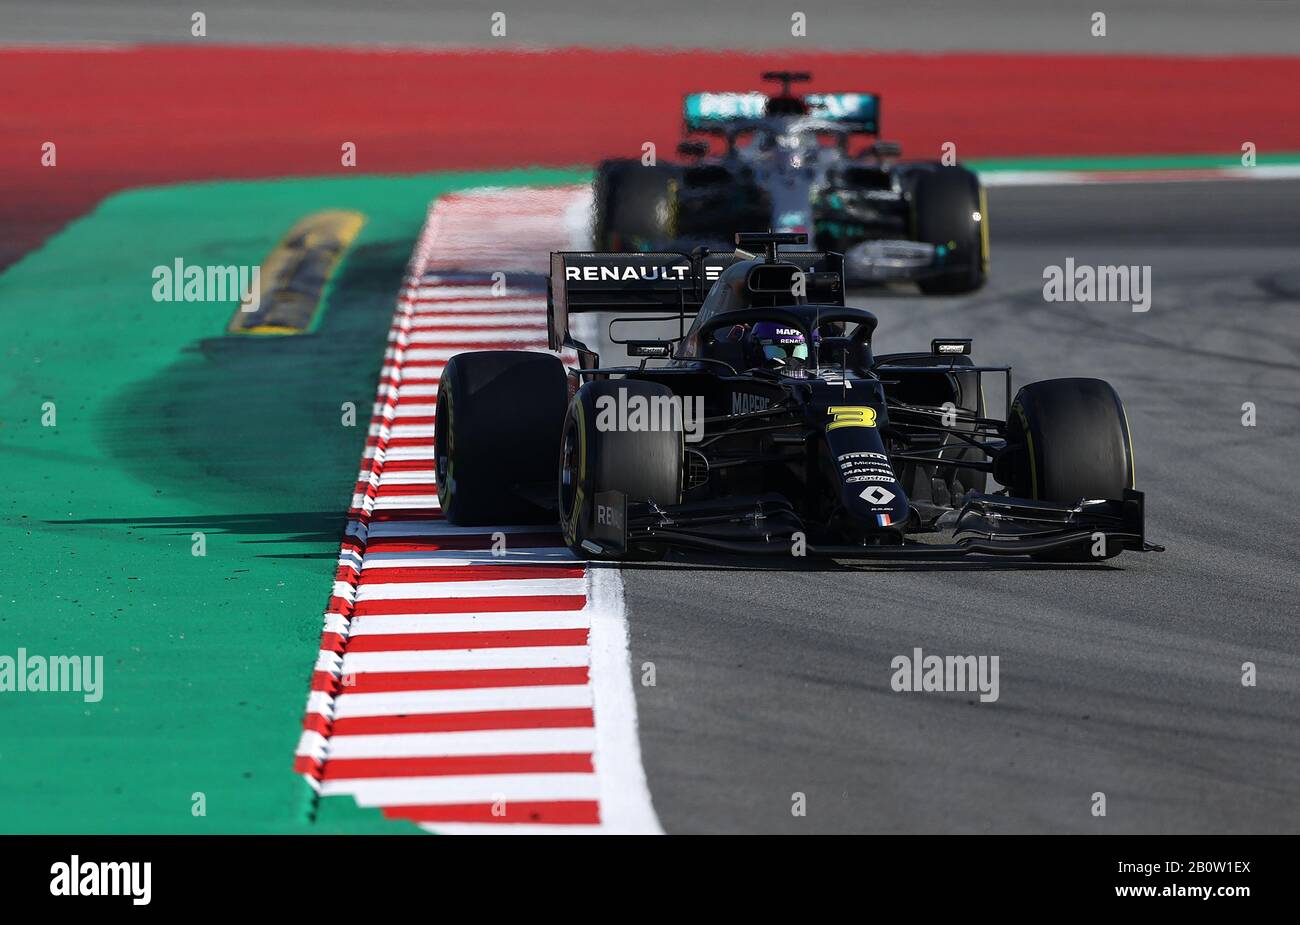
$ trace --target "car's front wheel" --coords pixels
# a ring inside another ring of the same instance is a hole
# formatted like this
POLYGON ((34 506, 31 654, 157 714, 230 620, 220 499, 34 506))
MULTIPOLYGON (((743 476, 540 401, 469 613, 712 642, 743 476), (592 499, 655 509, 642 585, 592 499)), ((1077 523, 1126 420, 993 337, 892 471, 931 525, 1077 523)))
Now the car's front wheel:
MULTIPOLYGON (((995 475, 1015 497, 1071 504, 1086 500, 1118 500, 1136 484, 1131 437, 1123 404, 1110 383, 1092 378, 1062 378, 1031 383, 1020 389, 1013 403, 1008 428, 1008 448, 995 464, 995 475)), ((1085 562, 1098 557, 1086 549, 1044 554, 1036 558, 1085 562)), ((1119 553, 1117 548, 1100 559, 1119 553)))

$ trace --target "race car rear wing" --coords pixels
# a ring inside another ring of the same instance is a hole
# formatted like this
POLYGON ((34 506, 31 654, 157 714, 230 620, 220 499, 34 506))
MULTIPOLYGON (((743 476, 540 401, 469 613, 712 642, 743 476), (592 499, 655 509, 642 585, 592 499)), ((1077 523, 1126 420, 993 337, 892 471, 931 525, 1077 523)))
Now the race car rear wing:
MULTIPOLYGON (((755 91, 751 92, 693 93, 683 98, 683 118, 686 131, 725 134, 753 129, 769 117, 769 95, 755 91)), ((806 118, 828 129, 836 129, 847 132, 878 135, 880 128, 880 96, 873 93, 811 93, 803 97, 806 118)))
MULTIPOLYGON (((628 253, 552 252, 548 292, 548 341, 551 350, 574 345, 569 331, 568 314, 605 311, 625 313, 673 313, 684 317, 696 314, 712 286, 727 268, 738 262, 754 259, 755 255, 743 250, 693 255, 669 252, 628 253)), ((797 266, 809 274, 808 297, 816 298, 815 282, 826 271, 835 274, 837 284, 842 277, 842 255, 807 251, 782 251, 779 261, 797 266)), ((842 301, 842 287, 834 285, 821 301, 842 301)))
POLYGON ((670 311, 690 315, 697 311, 712 284, 728 266, 753 256, 742 251, 709 253, 702 258, 671 252, 626 253, 552 252, 548 294, 548 329, 550 348, 556 350, 569 343, 568 314, 603 311, 660 313, 670 311))

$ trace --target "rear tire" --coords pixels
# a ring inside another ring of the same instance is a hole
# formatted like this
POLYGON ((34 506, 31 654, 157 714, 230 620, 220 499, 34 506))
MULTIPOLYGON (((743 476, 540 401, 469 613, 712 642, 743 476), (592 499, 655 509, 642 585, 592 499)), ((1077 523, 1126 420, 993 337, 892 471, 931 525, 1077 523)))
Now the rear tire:
POLYGON ((555 512, 551 503, 554 473, 568 393, 566 370, 559 359, 548 354, 518 351, 485 351, 458 354, 450 359, 440 379, 436 410, 435 441, 436 482, 441 509, 447 520, 456 525, 477 526, 555 522, 555 512))
POLYGON ((945 166, 920 174, 913 190, 913 221, 916 240, 945 248, 946 256, 955 262, 953 269, 917 281, 924 294, 945 295, 969 293, 983 287, 986 277, 987 249, 986 245, 987 217, 982 190, 975 175, 961 167, 945 166), (977 213, 981 216, 978 221, 972 217, 977 213))
POLYGON ((597 251, 643 251, 656 249, 677 236, 676 226, 678 181, 676 172, 669 167, 645 166, 638 161, 620 160, 603 162, 597 169, 594 187, 594 242, 597 251))
POLYGON ((599 555, 581 546, 590 537, 594 514, 596 492, 618 491, 624 494, 628 504, 651 501, 666 506, 681 503, 683 430, 620 430, 597 427, 605 400, 627 401, 635 397, 651 400, 672 397, 672 391, 661 384, 627 379, 591 381, 582 387, 570 402, 561 437, 559 484, 559 511, 565 542, 580 557, 637 559, 660 558, 663 550, 656 547, 632 547, 623 555, 599 555))

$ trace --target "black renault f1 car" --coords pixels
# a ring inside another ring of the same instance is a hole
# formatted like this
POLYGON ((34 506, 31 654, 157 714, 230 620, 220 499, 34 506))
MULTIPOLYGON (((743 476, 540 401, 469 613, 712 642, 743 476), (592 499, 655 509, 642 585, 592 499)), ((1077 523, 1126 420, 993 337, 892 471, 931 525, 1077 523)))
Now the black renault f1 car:
POLYGON ((791 93, 791 84, 808 80, 809 74, 781 71, 762 75, 783 85, 780 93, 694 93, 683 100, 686 133, 722 139, 722 153, 710 154, 711 143, 698 137, 679 144, 680 163, 617 159, 599 163, 594 179, 593 228, 598 251, 685 251, 696 245, 729 248, 735 228, 758 228, 808 234, 812 249, 842 252, 851 282, 915 281, 924 293, 961 294, 983 286, 988 268, 988 210, 984 190, 975 174, 962 166, 931 161, 900 161, 901 147, 895 143, 876 140, 856 151, 857 138, 874 139, 880 132, 880 98, 872 93, 791 93))
POLYGON ((655 557, 670 547, 839 558, 949 557, 968 553, 1089 561, 1145 549, 1143 494, 1135 490, 1131 435, 1119 396, 1106 381, 1082 378, 1055 379, 1022 386, 1013 401, 1009 367, 974 365, 968 339, 935 338, 928 353, 875 354, 872 343, 878 319, 869 311, 844 305, 841 255, 778 248, 804 244, 804 236, 775 233, 737 235, 737 251, 709 254, 703 247, 690 254, 557 253, 552 255, 548 320, 551 349, 576 351, 578 366, 567 370, 557 356, 538 352, 491 351, 459 354, 450 360, 441 378, 436 412, 436 482, 444 515, 455 525, 559 522, 566 542, 577 555, 609 559, 655 557), (570 315, 594 311, 624 312, 610 324, 611 340, 623 344, 638 366, 601 367, 599 357, 570 333, 570 315), (674 324, 673 337, 648 341, 613 338, 616 326, 625 321, 674 324), (1001 377, 1005 384, 1005 416, 990 417, 984 393, 984 377, 1001 377), (990 476, 1006 488, 988 492, 990 476))

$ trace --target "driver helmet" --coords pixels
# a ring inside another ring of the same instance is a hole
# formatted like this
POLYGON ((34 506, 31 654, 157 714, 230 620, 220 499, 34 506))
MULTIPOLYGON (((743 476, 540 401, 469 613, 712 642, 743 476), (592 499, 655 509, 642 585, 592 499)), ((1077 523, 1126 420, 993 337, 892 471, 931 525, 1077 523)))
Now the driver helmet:
POLYGON ((776 322, 756 322, 749 335, 757 353, 761 352, 761 365, 765 368, 788 373, 803 371, 809 360, 809 349, 806 337, 800 329, 776 322))

